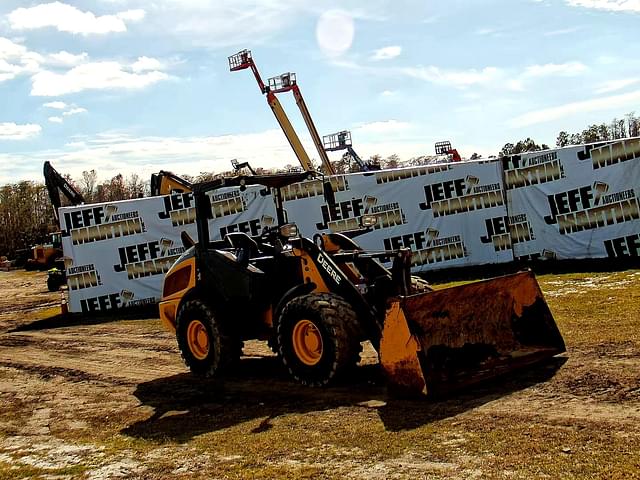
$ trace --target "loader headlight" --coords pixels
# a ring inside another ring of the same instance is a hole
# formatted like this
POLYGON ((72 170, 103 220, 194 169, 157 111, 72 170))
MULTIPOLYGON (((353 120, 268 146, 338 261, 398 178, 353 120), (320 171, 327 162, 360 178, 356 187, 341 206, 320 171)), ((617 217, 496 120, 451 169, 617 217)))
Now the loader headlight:
POLYGON ((185 267, 170 273, 165 277, 162 297, 165 298, 188 287, 191 276, 192 269, 191 264, 185 267))
POLYGON ((360 226, 365 228, 374 226, 377 224, 378 218, 376 215, 364 215, 360 217, 360 226))
POLYGON ((280 235, 286 238, 294 238, 299 236, 299 233, 298 228, 296 224, 287 224, 280 227, 280 235))

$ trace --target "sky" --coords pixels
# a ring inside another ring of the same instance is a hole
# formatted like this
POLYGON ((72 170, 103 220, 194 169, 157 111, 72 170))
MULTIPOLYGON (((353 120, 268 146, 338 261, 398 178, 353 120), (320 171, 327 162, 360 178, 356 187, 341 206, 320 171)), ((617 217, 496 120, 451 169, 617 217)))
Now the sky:
MULTIPOLYGON (((96 170, 99 180, 134 173, 145 179, 160 169, 191 175, 229 170, 233 158, 256 167, 279 167, 299 164, 249 70, 230 72, 227 57, 243 49, 250 49, 263 78, 293 71, 321 136, 346 129, 351 130, 355 149, 361 157, 397 154, 403 159, 433 153, 436 141, 450 140, 463 156, 496 154, 504 144, 529 137, 552 146, 560 130, 572 132, 640 109, 640 0, 367 0, 69 0, 57 1, 1 0, 0 5, 0 184, 22 180, 42 180, 42 163, 49 159, 58 171, 79 179, 83 171, 96 170)), ((290 92, 279 97, 312 158, 318 158, 290 92)))

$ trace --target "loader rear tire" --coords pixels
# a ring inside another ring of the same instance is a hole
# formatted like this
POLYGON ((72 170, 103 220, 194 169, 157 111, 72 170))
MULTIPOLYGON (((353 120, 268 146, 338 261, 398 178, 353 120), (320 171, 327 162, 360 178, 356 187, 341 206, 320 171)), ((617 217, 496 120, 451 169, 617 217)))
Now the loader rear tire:
POLYGON ((179 348, 184 361, 193 374, 209 377, 217 377, 227 372, 232 364, 236 363, 239 358, 242 344, 229 335, 225 334, 224 327, 219 318, 206 303, 198 299, 186 301, 180 308, 177 315, 176 335, 179 348))
POLYGON ((277 324, 277 342, 280 356, 286 368, 296 381, 306 386, 323 386, 330 383, 357 364, 361 349, 358 319, 351 305, 338 296, 325 293, 313 293, 295 298, 288 302, 283 309, 277 324))

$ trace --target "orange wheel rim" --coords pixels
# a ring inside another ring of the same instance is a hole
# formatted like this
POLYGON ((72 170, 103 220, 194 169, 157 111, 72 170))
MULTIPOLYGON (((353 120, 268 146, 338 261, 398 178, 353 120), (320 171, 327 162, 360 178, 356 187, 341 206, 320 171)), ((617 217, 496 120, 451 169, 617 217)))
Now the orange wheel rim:
POLYGON ((187 340, 189 348, 194 357, 199 360, 202 360, 206 358, 209 352, 209 337, 206 329, 203 323, 198 320, 192 320, 187 327, 187 340))
POLYGON ((319 362, 322 356, 323 350, 323 345, 321 333, 314 323, 308 320, 301 320, 293 327, 292 338, 294 351, 299 360, 306 365, 313 366, 319 362))

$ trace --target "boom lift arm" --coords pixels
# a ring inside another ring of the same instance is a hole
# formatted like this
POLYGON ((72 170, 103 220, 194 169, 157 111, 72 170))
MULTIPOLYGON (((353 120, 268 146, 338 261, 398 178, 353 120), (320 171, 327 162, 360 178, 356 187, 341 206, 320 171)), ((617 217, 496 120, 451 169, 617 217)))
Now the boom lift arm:
POLYGON ((351 132, 345 130, 329 135, 323 136, 324 149, 327 151, 337 151, 346 149, 349 155, 362 171, 380 170, 380 166, 371 162, 365 162, 360 158, 352 147, 351 132))
POLYGON ((321 158, 325 173, 331 174, 335 173, 322 146, 321 141, 295 80, 295 74, 286 74, 268 80, 269 85, 265 85, 253 60, 249 50, 243 50, 229 57, 229 63, 230 71, 236 71, 250 68, 255 77, 261 92, 266 95, 267 101, 296 156, 305 171, 313 171, 314 167, 297 134, 275 94, 293 89, 296 102, 300 110, 321 158))
POLYGON ((457 149, 453 148, 450 141, 444 141, 435 143, 435 149, 436 155, 444 155, 451 156, 451 161, 456 162, 461 162, 462 159, 457 149))
POLYGON ((54 215, 57 223, 59 221, 58 210, 61 206, 60 191, 68 199, 71 205, 79 205, 85 203, 83 196, 51 165, 49 161, 45 161, 43 169, 43 174, 45 179, 45 183, 54 211, 54 215))

